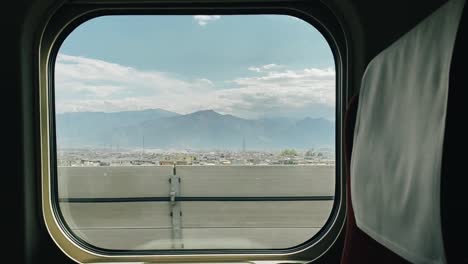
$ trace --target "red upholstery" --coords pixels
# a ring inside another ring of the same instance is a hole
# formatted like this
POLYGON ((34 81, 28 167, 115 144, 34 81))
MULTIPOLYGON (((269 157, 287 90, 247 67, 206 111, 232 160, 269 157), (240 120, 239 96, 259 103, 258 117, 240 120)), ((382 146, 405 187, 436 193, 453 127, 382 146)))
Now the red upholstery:
POLYGON ((346 234, 344 248, 341 261, 341 264, 353 264, 358 263, 360 264, 373 263, 389 264, 410 263, 405 260, 380 244, 374 240, 358 228, 355 221, 354 213, 351 202, 350 191, 350 165, 355 123, 356 119, 356 114, 358 106, 358 97, 354 96, 351 100, 345 115, 345 128, 344 126, 345 136, 344 144, 345 152, 345 166, 347 181, 347 213, 346 234))

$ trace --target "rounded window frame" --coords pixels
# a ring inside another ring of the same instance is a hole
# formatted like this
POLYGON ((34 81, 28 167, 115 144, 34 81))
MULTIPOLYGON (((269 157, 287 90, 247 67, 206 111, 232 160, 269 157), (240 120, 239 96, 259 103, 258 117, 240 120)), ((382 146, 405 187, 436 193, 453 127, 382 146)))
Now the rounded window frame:
POLYGON ((343 140, 343 122, 346 98, 346 80, 348 66, 346 37, 342 28, 333 13, 322 3, 315 3, 319 8, 303 1, 288 1, 280 2, 270 1, 254 3, 225 1, 217 3, 171 3, 163 1, 128 2, 116 3, 96 0, 77 3, 67 4, 57 9, 50 18, 39 41, 39 93, 40 135, 42 208, 44 220, 49 234, 61 250, 71 258, 79 262, 124 261, 178 261, 182 262, 205 261, 283 261, 287 260, 302 261, 310 261, 318 258, 326 252, 337 239, 344 226, 346 206, 343 140), (334 56, 336 78, 335 129, 335 197, 331 213, 326 223, 318 233, 303 243, 287 249, 259 249, 167 250, 112 250, 97 248, 75 236, 69 229, 63 218, 59 209, 56 184, 57 179, 56 168, 55 127, 54 74, 55 62, 58 51, 66 37, 76 28, 87 21, 98 17, 110 15, 198 15, 196 14, 217 15, 263 15, 288 15, 302 20, 319 31, 326 40, 334 56), (328 10, 327 14, 323 14, 322 10, 328 10), (332 24, 332 30, 327 23, 332 24), (318 14, 325 17, 318 18, 318 14))

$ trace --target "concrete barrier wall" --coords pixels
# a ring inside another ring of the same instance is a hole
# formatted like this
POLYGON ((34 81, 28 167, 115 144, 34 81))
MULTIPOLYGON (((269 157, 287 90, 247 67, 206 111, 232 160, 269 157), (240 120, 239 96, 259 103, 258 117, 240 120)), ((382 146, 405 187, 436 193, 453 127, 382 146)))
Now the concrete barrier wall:
MULTIPOLYGON (((262 249, 291 247, 306 241, 319 231, 329 217, 333 204, 333 200, 315 201, 292 201, 187 201, 177 202, 181 210, 181 242, 184 249, 262 249)), ((329 196, 334 194, 335 167, 323 166, 177 166, 177 174, 181 179, 181 189, 180 196, 197 197, 262 197, 329 196)), ((60 206, 64 219, 75 234, 89 243, 102 248, 113 249, 172 249, 174 245, 174 226, 170 216, 171 205, 168 201, 145 202, 71 202, 61 201, 60 206)), ((170 185, 168 180, 172 172, 172 166, 136 167, 60 167, 58 171, 59 198, 118 198, 141 197, 168 197, 170 185)))
MULTIPOLYGON (((262 196, 315 196, 334 195, 335 181, 335 168, 331 166, 178 166, 176 170, 177 176, 181 177, 181 196, 217 196, 230 197, 249 196, 253 197, 262 196)), ((59 198, 138 197, 163 197, 168 196, 170 184, 168 180, 173 171, 171 166, 136 166, 132 167, 58 167, 59 198)))

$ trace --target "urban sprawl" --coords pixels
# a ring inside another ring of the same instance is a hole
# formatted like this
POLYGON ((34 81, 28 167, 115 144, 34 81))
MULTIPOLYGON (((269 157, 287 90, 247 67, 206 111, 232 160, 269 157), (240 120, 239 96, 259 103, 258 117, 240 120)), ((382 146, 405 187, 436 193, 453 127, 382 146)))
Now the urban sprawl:
POLYGON ((335 154, 333 150, 327 149, 313 149, 305 150, 285 149, 278 151, 220 151, 166 150, 141 150, 130 149, 126 150, 98 149, 62 149, 57 152, 57 158, 58 166, 153 166, 176 165, 237 165, 335 165, 335 154))

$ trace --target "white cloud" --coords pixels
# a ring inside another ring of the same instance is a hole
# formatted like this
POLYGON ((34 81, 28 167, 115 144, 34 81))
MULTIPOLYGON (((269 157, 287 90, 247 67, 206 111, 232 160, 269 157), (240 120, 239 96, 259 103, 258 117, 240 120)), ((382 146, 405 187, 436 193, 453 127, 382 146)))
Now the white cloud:
MULTIPOLYGON (((189 91, 195 91, 204 92, 213 88, 213 83, 207 79, 196 79, 189 81, 182 80, 175 77, 168 73, 155 71, 142 71, 134 68, 99 60, 59 54, 56 62, 55 81, 57 104, 57 112, 84 111, 113 111, 135 109, 141 109, 142 105, 152 106, 145 104, 138 104, 142 98, 158 95, 159 100, 163 98, 169 98, 176 94, 185 94, 189 91), (137 104, 133 106, 130 102, 137 104)), ((158 101, 154 101, 153 107, 158 101)))
POLYGON ((225 109, 232 109, 233 113, 246 112, 253 112, 259 115, 268 115, 273 112, 280 113, 287 113, 300 112, 306 115, 308 109, 326 108, 332 110, 335 104, 335 73, 333 69, 326 69, 308 68, 297 71, 288 70, 282 71, 269 71, 268 68, 272 69, 276 67, 265 67, 263 66, 261 71, 262 75, 256 77, 238 78, 230 81, 238 86, 231 89, 219 91, 217 96, 225 101, 225 109))
POLYGON ((260 66, 258 67, 252 66, 248 68, 248 70, 256 72, 263 72, 274 69, 280 68, 282 67, 281 65, 273 64, 268 64, 266 65, 260 66))
POLYGON ((183 80, 171 74, 157 71, 144 71, 100 60, 71 56, 60 54, 57 59, 56 70, 56 108, 58 112, 93 111, 101 111, 105 112, 159 108, 184 114, 205 109, 209 109, 238 116, 252 118, 262 116, 295 115, 312 115, 316 112, 333 115, 335 100, 335 73, 333 69, 326 69, 308 68, 300 70, 286 70, 284 66, 273 64, 249 68, 258 68, 258 76, 242 78, 237 78, 227 81, 228 87, 219 88, 209 79, 203 78, 188 80, 183 80))
POLYGON ((194 18, 194 19, 199 25, 204 26, 210 22, 216 21, 217 20, 221 18, 221 16, 217 15, 196 15, 192 17, 194 18))

